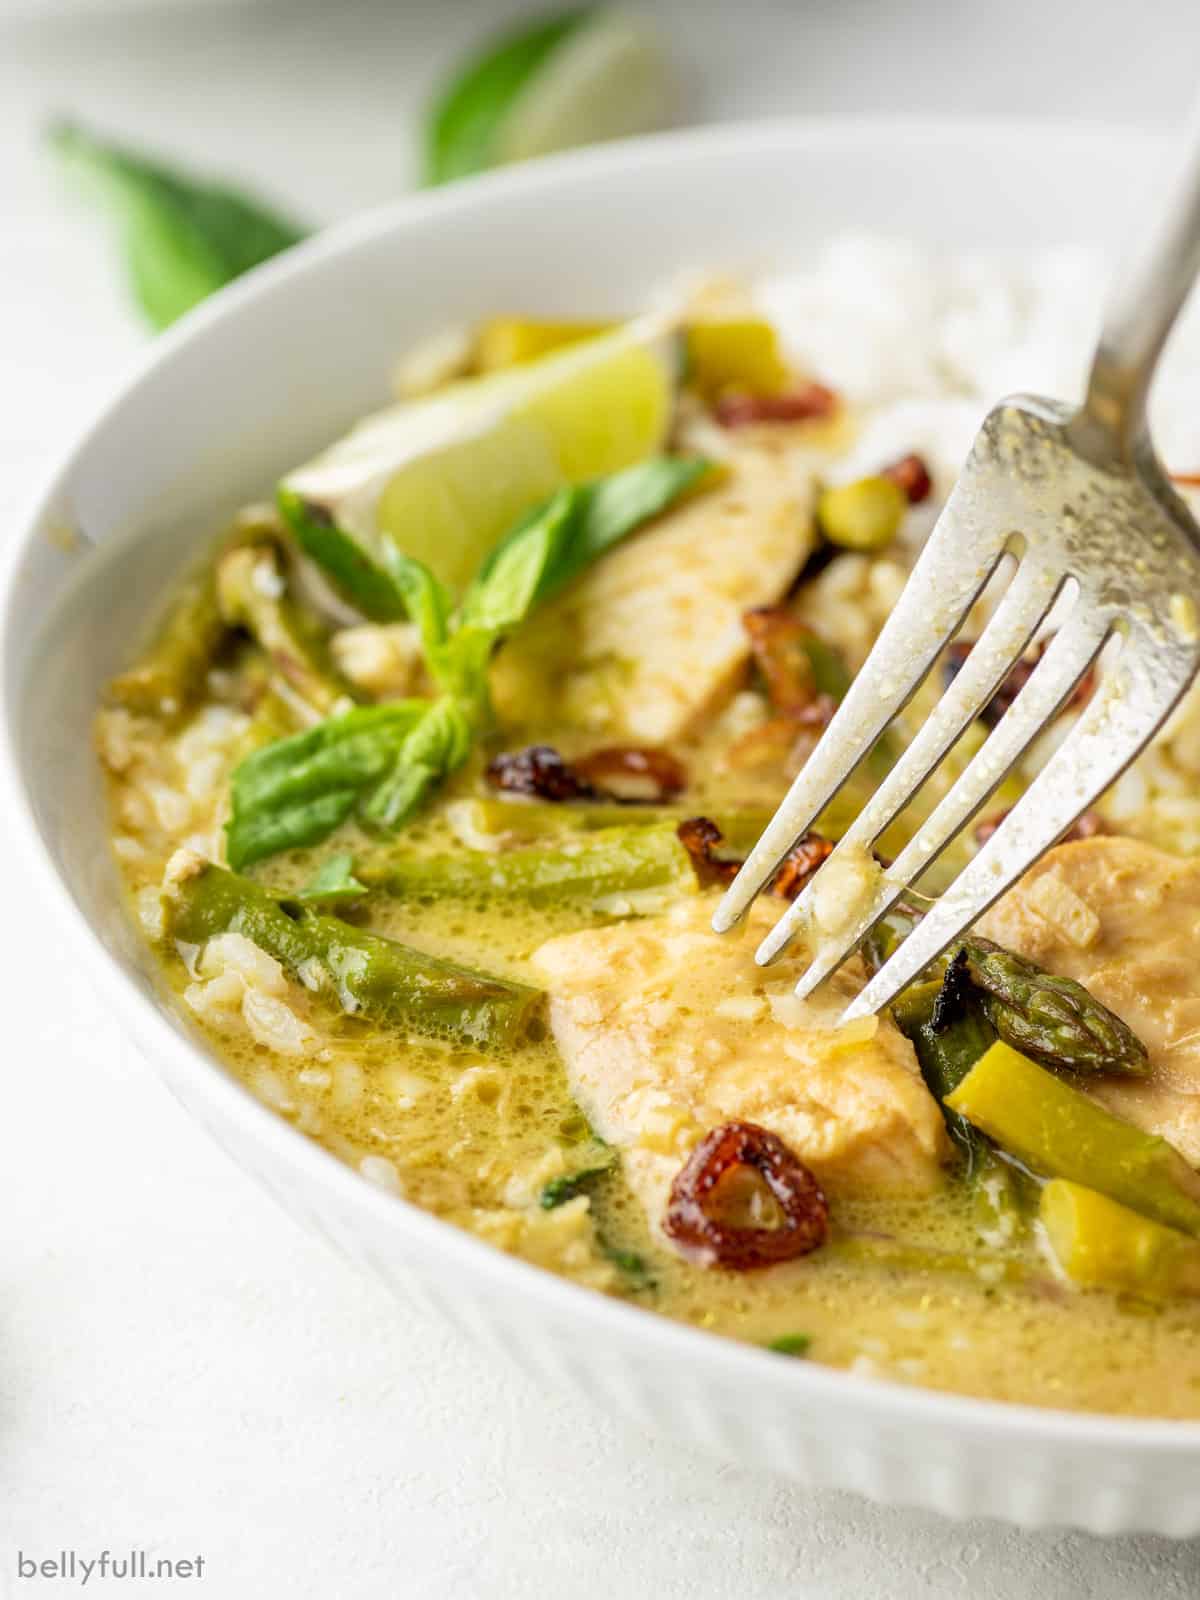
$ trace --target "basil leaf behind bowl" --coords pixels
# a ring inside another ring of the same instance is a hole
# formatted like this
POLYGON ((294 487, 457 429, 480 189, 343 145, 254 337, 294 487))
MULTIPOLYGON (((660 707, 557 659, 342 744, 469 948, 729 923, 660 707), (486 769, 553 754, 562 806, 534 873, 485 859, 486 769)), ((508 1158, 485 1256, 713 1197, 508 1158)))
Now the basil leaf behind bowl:
POLYGON ((134 298, 153 327, 160 331, 216 290, 304 238, 308 230, 251 197, 217 183, 195 179, 97 136, 69 121, 60 121, 49 128, 48 143, 67 168, 78 173, 113 215, 119 226, 134 298))

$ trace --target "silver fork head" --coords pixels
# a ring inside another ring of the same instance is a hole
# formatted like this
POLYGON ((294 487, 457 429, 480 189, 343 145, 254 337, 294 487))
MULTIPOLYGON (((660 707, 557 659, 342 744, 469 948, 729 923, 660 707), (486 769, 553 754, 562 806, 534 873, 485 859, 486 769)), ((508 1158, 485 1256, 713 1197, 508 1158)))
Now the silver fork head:
POLYGON ((1200 667, 1200 532, 1146 446, 1136 458, 1109 448, 1081 414, 1054 401, 1019 396, 992 410, 980 431, 963 473, 870 656, 775 816, 719 906, 712 925, 718 933, 731 928, 920 685, 1006 553, 1016 559, 1016 574, 963 669, 830 858, 758 950, 759 962, 771 961, 800 933, 817 957, 797 986, 804 995, 849 956, 878 920, 973 817, 1062 705, 1110 637, 1119 637, 1119 652, 1083 717, 992 838, 852 1005, 847 1017, 882 1008, 1053 844, 1136 756, 1162 724, 1200 667), (902 811, 970 721, 982 712, 1069 579, 1075 594, 1068 614, 1024 688, 958 780, 861 905, 847 907, 835 927, 821 928, 814 914, 838 861, 869 848, 902 811))

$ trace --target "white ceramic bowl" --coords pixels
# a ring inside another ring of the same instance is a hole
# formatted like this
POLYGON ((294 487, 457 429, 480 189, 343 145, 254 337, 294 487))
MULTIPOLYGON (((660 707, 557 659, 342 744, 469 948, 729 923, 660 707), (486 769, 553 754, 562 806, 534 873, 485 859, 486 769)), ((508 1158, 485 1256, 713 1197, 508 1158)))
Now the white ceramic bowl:
POLYGON ((595 315, 631 309, 678 270, 794 261, 836 230, 863 226, 949 247, 1028 249, 1061 243, 1116 243, 1125 217, 1112 197, 1135 193, 1156 147, 1136 135, 1000 125, 853 121, 716 130, 591 151, 410 199, 323 236, 217 298, 153 346, 148 360, 77 445, 24 528, 9 536, 2 596, 3 782, 18 846, 34 859, 78 952, 166 1080, 227 1149, 294 1213, 408 1295, 519 1363, 540 1383, 571 1382, 611 1411, 663 1428, 730 1460, 949 1513, 1183 1535, 1200 1532, 1200 1425, 1111 1419, 983 1403, 846 1375, 705 1335, 539 1272, 376 1190, 256 1102, 216 1064, 165 1006, 118 902, 89 730, 97 689, 124 658, 150 606, 199 533, 382 398, 394 356, 429 329, 501 308, 595 315))

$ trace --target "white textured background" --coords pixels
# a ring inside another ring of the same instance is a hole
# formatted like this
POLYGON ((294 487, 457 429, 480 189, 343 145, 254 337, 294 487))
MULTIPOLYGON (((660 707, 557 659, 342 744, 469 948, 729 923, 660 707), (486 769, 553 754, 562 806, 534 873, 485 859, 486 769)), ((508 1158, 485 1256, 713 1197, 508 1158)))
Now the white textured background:
MULTIPOLYGON (((0 1096, 0 1596, 78 1594, 78 1586, 16 1579, 16 1554, 140 1546, 160 1556, 206 1555, 204 1583, 88 1585, 87 1594, 210 1594, 224 1600, 524 1600, 530 1598, 863 1600, 962 1595, 977 1600, 1166 1600, 1200 1595, 1200 1546, 954 1525, 718 1468, 665 1442, 631 1435, 555 1394, 542 1394, 411 1315, 294 1227, 193 1128, 119 1036, 100 1002, 69 969, 14 860, 0 859, 0 954, 6 1026, 0 1096)), ((487 21, 524 8, 456 0, 115 6, 100 0, 0 0, 0 528, 141 342, 91 220, 72 214, 36 155, 37 128, 51 110, 65 110, 266 187, 306 216, 328 219, 396 194, 410 181, 413 116, 443 63, 487 21)), ((1162 121, 1182 108, 1200 59, 1196 0, 860 1, 675 0, 655 6, 675 43, 696 117, 862 110, 969 111, 1162 121)))

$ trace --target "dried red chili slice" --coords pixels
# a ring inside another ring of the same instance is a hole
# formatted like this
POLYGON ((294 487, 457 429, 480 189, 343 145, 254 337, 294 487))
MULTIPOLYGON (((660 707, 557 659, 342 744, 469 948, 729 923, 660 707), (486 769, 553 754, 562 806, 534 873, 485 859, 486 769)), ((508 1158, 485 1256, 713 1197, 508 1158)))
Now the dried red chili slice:
POLYGON ((589 753, 572 762, 574 769, 587 783, 618 801, 652 803, 673 798, 687 788, 687 771, 681 762, 664 750, 640 747, 607 747, 589 753))
POLYGON ((492 759, 486 775, 493 786, 508 792, 530 795, 554 802, 603 798, 624 804, 655 803, 673 798, 687 786, 687 771, 680 762, 666 751, 637 747, 614 747, 597 750, 569 763, 551 746, 532 746, 518 751, 503 753, 492 759))
POLYGON ((735 859, 722 859, 716 855, 717 847, 723 842, 723 835, 719 827, 708 817, 699 816, 680 823, 677 829, 677 836, 687 852, 701 887, 730 884, 743 863, 735 859))
POLYGON ((772 893, 790 901, 796 898, 813 875, 833 850, 833 842, 817 833, 809 832, 802 837, 787 854, 776 874, 771 886, 772 893))
POLYGON ((838 395, 826 386, 816 382, 810 382, 785 393, 760 395, 732 393, 719 397, 714 409, 717 421, 724 427, 733 428, 761 423, 791 423, 829 416, 838 408, 838 395))
POLYGON ((552 746, 536 745, 518 751, 502 753, 494 758, 487 770, 488 781, 503 791, 533 796, 552 801, 596 798, 596 792, 552 746))
MULTIPOLYGON (((994 727, 1013 703, 1027 683, 1048 645, 1048 640, 1039 644, 1033 652, 1017 661, 980 715, 980 719, 989 727, 994 727)), ((958 673, 971 651, 975 641, 956 641, 948 647, 944 667, 944 677, 947 686, 958 673)), ((1095 670, 1089 670, 1079 681, 1063 706, 1063 710, 1080 709, 1087 704, 1095 688, 1095 670)))
POLYGON ((932 480, 927 464, 919 454, 911 453, 882 469, 880 475, 890 480, 903 490, 910 504, 919 504, 928 498, 932 490, 932 480))
POLYGON ((706 1265, 742 1271, 778 1264, 812 1252, 824 1242, 828 1231, 828 1204, 817 1179, 775 1134, 753 1123, 735 1121, 714 1129, 700 1142, 674 1180, 663 1222, 663 1229, 685 1254, 706 1265), (779 1208, 782 1220, 778 1226, 736 1225, 714 1215, 720 1184, 739 1167, 757 1171, 779 1208))
MULTIPOLYGON (((718 856, 717 851, 724 837, 719 827, 710 818, 699 816, 685 821, 677 827, 677 835, 689 856, 701 887, 730 884, 742 866, 743 860, 718 856)), ((771 885, 771 893, 789 900, 794 899, 833 849, 833 843, 813 831, 803 836, 785 857, 771 885)))
MULTIPOLYGON (((1094 811, 1084 812, 1058 842, 1076 842, 1112 832, 1104 818, 1094 811)), ((981 846, 992 836, 1009 814, 1009 808, 981 821, 974 830, 975 841, 981 846)))
POLYGON ((785 606, 765 606, 751 609, 743 614, 742 621, 755 662, 764 679, 772 706, 784 715, 795 715, 811 704, 817 694, 814 671, 807 643, 813 638, 812 631, 785 606))

